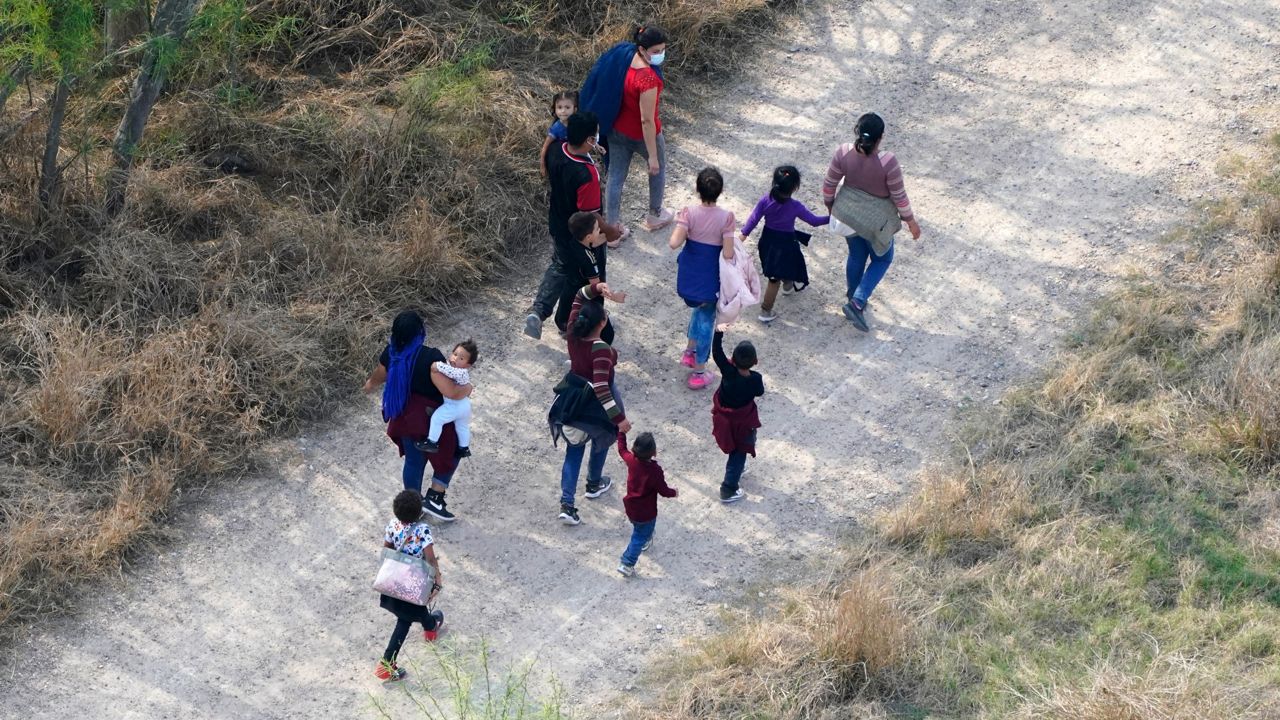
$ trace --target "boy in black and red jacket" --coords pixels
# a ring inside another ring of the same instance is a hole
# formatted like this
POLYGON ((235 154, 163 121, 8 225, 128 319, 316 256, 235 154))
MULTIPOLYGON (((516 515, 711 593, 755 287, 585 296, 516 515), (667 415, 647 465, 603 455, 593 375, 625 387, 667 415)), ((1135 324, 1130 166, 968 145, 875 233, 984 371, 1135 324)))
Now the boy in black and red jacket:
POLYGON ((656 443, 651 433, 645 432, 638 437, 629 451, 625 433, 618 433, 618 452, 628 469, 627 490, 623 500, 626 513, 633 526, 631 539, 621 558, 617 571, 628 578, 635 574, 635 565, 641 553, 649 548, 656 527, 657 507, 657 496, 678 497, 678 491, 666 484, 662 468, 656 461, 656 443))

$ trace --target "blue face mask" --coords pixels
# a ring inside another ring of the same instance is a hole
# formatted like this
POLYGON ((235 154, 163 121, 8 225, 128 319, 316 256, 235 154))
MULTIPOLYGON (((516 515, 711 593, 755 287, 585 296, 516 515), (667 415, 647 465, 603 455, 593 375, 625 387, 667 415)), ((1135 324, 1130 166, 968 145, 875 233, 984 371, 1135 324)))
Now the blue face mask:
POLYGON ((649 61, 651 65, 656 66, 660 66, 664 62, 665 58, 665 50, 660 53, 651 54, 649 57, 649 61))

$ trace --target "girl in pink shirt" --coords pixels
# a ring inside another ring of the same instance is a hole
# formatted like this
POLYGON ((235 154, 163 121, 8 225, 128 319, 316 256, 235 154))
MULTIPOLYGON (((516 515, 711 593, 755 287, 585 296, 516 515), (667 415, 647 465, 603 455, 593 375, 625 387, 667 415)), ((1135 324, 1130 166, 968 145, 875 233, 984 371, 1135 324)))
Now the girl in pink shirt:
POLYGON ((687 333, 688 342, 682 357, 682 364, 693 369, 688 379, 690 389, 703 389, 710 384, 713 375, 706 370, 716 318, 716 306, 720 287, 719 262, 721 254, 726 259, 732 259, 736 221, 733 212, 718 207, 716 203, 723 190, 723 177, 717 169, 710 167, 702 170, 697 176, 696 189, 701 201, 699 205, 685 207, 678 215, 676 227, 669 241, 670 249, 681 249, 678 259, 677 293, 692 310, 687 333))

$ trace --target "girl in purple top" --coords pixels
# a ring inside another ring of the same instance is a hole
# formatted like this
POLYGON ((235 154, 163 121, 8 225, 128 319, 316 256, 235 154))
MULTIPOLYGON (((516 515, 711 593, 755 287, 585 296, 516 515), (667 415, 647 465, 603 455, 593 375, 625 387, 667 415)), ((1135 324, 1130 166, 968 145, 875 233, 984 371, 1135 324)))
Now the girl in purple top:
POLYGON ((799 245, 808 245, 810 234, 795 230, 795 221, 800 218, 812 226, 827 225, 830 216, 819 217, 806 208, 802 203, 791 198, 800 185, 800 173, 795 167, 787 165, 775 169, 770 193, 759 200, 741 231, 745 240, 763 218, 764 226, 758 246, 764 274, 768 279, 758 320, 767 324, 777 318, 772 309, 780 288, 785 281, 790 291, 799 292, 809 284, 805 259, 799 245))

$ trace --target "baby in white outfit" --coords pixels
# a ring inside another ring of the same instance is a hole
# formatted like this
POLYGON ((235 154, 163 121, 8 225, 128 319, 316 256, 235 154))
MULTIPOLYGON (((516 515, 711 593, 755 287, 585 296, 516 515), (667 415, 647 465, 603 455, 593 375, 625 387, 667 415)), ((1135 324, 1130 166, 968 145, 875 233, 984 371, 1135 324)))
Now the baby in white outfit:
MULTIPOLYGON (((470 392, 465 396, 457 400, 444 397, 443 402, 431 415, 428 439, 415 444, 418 449, 425 453, 433 453, 439 450, 438 442, 444 425, 451 422, 455 425, 458 442, 457 457, 469 457, 471 408, 470 392)), ((448 362, 436 362, 433 366, 434 370, 449 378, 459 386, 471 386, 469 370, 475 362, 478 353, 473 342, 469 340, 457 344, 450 355, 448 362)))

